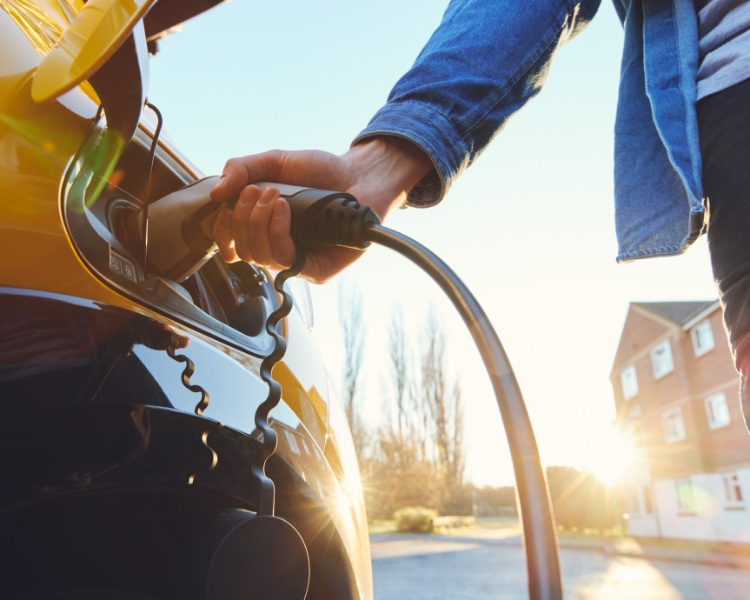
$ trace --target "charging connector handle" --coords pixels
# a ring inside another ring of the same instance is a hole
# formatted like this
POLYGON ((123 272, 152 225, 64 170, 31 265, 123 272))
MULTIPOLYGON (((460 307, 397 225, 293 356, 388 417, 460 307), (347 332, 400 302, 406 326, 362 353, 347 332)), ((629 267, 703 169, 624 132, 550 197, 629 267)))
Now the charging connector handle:
POLYGON ((528 575, 529 596, 531 600, 563 600, 563 591, 556 533, 548 488, 529 415, 511 364, 489 319, 472 293, 452 269, 431 251, 409 237, 384 227, 370 208, 359 205, 350 195, 344 200, 331 197, 321 200, 316 210, 296 205, 296 197, 289 197, 292 216, 292 236, 299 251, 320 246, 342 245, 363 249, 373 242, 392 249, 413 262, 433 278, 451 300, 470 332, 488 372, 501 414, 512 458, 516 480, 517 496, 523 527, 528 575))
MULTIPOLYGON (((222 207, 232 208, 237 198, 225 203, 211 201, 210 193, 220 179, 215 176, 199 180, 146 205, 138 218, 140 236, 145 245, 152 238, 148 253, 151 264, 144 267, 175 281, 182 282, 196 271, 218 251, 213 235, 214 226, 222 207)), ((342 246, 363 249, 370 245, 363 235, 367 224, 380 222, 374 211, 360 205, 352 195, 342 192, 264 182, 253 184, 262 190, 272 185, 290 203, 292 226, 291 235, 302 250, 324 246, 342 246)))
POLYGON ((360 205, 354 197, 349 194, 340 192, 330 192, 314 189, 305 189, 291 196, 285 196, 290 205, 291 219, 291 235, 297 246, 303 250, 327 246, 341 246, 363 250, 371 245, 365 234, 368 226, 381 223, 379 217, 368 207, 360 205))

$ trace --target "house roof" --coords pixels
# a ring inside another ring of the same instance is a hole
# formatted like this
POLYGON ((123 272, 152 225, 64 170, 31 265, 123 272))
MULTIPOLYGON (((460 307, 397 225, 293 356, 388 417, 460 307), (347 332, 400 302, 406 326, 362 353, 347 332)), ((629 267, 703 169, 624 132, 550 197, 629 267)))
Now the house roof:
POLYGON ((716 303, 716 300, 707 300, 705 301, 686 301, 664 302, 633 302, 632 305, 638 307, 658 316, 682 326, 701 313, 716 303))
POLYGON ((611 373, 619 372, 620 367, 633 359, 634 355, 645 351, 643 347, 638 348, 632 340, 628 343, 624 343, 625 336, 632 318, 639 316, 654 321, 654 336, 660 336, 667 332, 664 328, 676 326, 685 331, 720 308, 719 300, 704 300, 702 301, 644 302, 631 302, 616 353, 611 373))

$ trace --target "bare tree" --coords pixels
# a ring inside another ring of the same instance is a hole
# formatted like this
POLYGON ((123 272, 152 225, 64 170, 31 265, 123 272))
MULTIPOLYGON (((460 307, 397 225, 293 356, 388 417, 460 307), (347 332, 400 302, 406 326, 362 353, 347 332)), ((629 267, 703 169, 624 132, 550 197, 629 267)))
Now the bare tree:
POLYGON ((391 366, 391 381, 393 386, 397 417, 397 429, 399 437, 403 438, 407 424, 407 396, 409 385, 408 359, 404 331, 403 317, 400 307, 394 311, 389 330, 389 338, 388 347, 391 366))
POLYGON ((444 480, 444 490, 443 503, 451 504, 454 492, 460 488, 463 482, 464 464, 463 437, 463 410, 460 385, 456 381, 450 393, 447 379, 445 361, 445 337, 432 310, 427 317, 421 340, 421 368, 420 397, 423 419, 427 420, 426 427, 434 456, 444 480))
POLYGON ((449 426, 448 437, 449 445, 447 453, 446 492, 446 503, 454 508, 460 503, 459 495, 461 495, 464 476, 465 462, 465 457, 463 443, 463 405, 460 385, 457 380, 454 384, 448 407, 449 417, 449 426))
POLYGON ((425 324, 421 341, 421 385, 420 392, 424 413, 429 419, 427 426, 432 439, 435 445, 434 449, 439 463, 444 466, 448 461, 447 455, 449 443, 447 421, 447 406, 444 358, 445 352, 444 336, 438 325, 434 312, 430 311, 425 324))
POLYGON ((452 406, 453 420, 452 442, 451 449, 451 471, 457 484, 462 484, 465 466, 465 458, 463 442, 464 424, 464 418, 462 394, 459 382, 457 380, 454 385, 452 406))
POLYGON ((358 398, 358 384, 363 357, 365 330, 362 311, 362 298, 359 289, 346 294, 343 285, 339 289, 339 306, 340 322, 343 332, 345 355, 344 359, 343 390, 343 397, 344 407, 358 455, 361 455, 365 441, 365 432, 357 411, 356 405, 358 398))
MULTIPOLYGON (((388 341, 390 385, 386 387, 392 395, 388 406, 395 406, 398 415, 370 433, 364 455, 358 448, 368 514, 372 518, 390 518, 395 510, 408 506, 425 506, 445 511, 471 511, 471 488, 463 484, 465 457, 463 443, 463 407, 460 385, 447 375, 445 335, 434 313, 429 313, 420 336, 419 360, 411 361, 401 311, 397 309, 392 316, 388 341)), ((357 323, 356 301, 348 301, 347 324, 343 321, 348 358, 356 358, 356 334, 351 322, 357 323)), ((365 431, 356 420, 356 413, 350 400, 356 393, 356 380, 353 385, 345 385, 345 391, 354 390, 353 395, 346 394, 347 415, 352 414, 355 432, 365 431)), ((348 369, 347 373, 354 373, 358 369, 348 369)))
POLYGON ((419 442, 407 431, 401 437, 392 425, 379 429, 375 435, 374 455, 365 459, 365 466, 362 470, 365 475, 364 490, 369 518, 391 518, 394 512, 400 508, 412 506, 440 507, 443 491, 443 481, 436 463, 423 457, 419 442))

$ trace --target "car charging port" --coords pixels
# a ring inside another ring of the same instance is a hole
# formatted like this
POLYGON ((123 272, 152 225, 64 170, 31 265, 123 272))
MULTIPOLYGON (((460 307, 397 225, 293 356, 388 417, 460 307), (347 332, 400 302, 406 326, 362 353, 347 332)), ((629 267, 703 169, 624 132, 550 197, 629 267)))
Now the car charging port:
MULTIPOLYGON (((218 257, 213 257, 188 277, 179 281, 163 273, 146 254, 144 242, 138 228, 138 218, 143 213, 150 162, 150 149, 154 148, 151 135, 139 128, 116 162, 104 171, 97 150, 107 145, 106 119, 102 115, 88 135, 65 174, 62 187, 62 211, 70 238, 80 258, 105 284, 144 306, 259 357, 266 355, 272 341, 263 328, 266 316, 279 305, 277 294, 261 270, 249 265, 237 267, 227 265, 218 257)), ((158 199, 184 187, 194 179, 193 174, 160 146, 156 148, 150 184, 151 197, 158 199)))

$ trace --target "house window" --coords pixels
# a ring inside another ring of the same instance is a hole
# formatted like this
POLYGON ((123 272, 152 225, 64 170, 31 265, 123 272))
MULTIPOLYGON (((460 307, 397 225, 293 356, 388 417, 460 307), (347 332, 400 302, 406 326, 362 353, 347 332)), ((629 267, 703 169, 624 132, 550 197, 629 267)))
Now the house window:
POLYGON ((676 480, 677 503, 680 512, 684 512, 695 513, 695 502, 692 483, 688 480, 676 480))
POLYGON ((285 429, 284 431, 287 441, 292 452, 299 455, 300 453, 300 449, 294 434, 285 429))
POLYGON ((710 322, 707 318, 691 329, 691 335, 696 358, 697 357, 702 355, 714 348, 714 339, 710 322))
POLYGON ((637 514, 641 512, 640 504, 638 494, 638 488, 634 486, 627 486, 625 490, 625 504, 626 509, 629 514, 637 514))
POLYGON ((652 508, 651 497, 651 491, 649 486, 643 486, 642 488, 643 508, 643 512, 649 514, 653 512, 652 508))
POLYGON ((625 506, 626 510, 630 515, 645 514, 652 514, 652 508, 650 490, 650 486, 626 486, 624 491, 625 493, 625 506))
POLYGON ((623 396, 626 401, 634 397, 638 394, 638 385, 635 367, 636 366, 632 365, 624 369, 620 374, 623 396))
POLYGON ((741 483, 737 474, 735 473, 728 473, 723 475, 723 483, 725 499, 725 505, 727 509, 744 509, 744 497, 741 483))
POLYGON ((686 435, 681 408, 678 406, 667 411, 662 414, 662 421, 665 440, 668 443, 674 443, 685 439, 686 435))
POLYGON ((651 351, 651 357, 654 375, 656 379, 659 379, 673 371, 674 368, 670 343, 669 340, 664 340, 655 346, 651 351))
POLYGON ((709 428, 713 430, 729 425, 730 421, 730 416, 725 393, 717 393, 705 398, 706 413, 707 413, 709 428))

